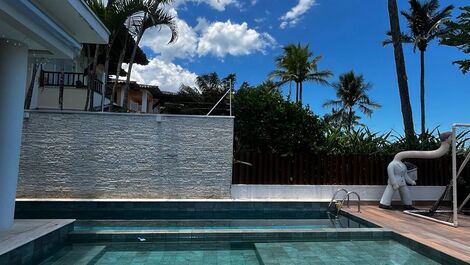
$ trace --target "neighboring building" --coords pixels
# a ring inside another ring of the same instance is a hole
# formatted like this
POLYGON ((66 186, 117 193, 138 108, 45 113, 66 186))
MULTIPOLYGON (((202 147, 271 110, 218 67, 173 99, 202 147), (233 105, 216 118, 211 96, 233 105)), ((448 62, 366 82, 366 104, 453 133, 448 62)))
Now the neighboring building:
MULTIPOLYGON (((156 100, 161 93, 161 92, 158 86, 139 84, 135 81, 131 81, 130 86, 128 97, 128 106, 129 110, 133 112, 148 113, 157 113, 156 109, 154 109, 154 105, 156 100)), ((123 106, 125 87, 125 80, 119 80, 116 89, 115 102, 115 106, 121 107, 123 106)), ((109 80, 109 85, 110 87, 114 84, 114 80, 109 80)), ((107 96, 109 99, 111 92, 109 88, 107 92, 107 96)))
MULTIPOLYGON (((83 43, 107 44, 110 33, 82 0, 0 0, 0 6, 0 129, 0 229, 8 229, 13 223, 20 150, 24 110, 25 93, 28 82, 28 66, 38 58, 42 58, 54 61, 60 60, 75 61, 79 56, 83 43)), ((36 95, 37 105, 42 104, 41 95, 36 95)))
MULTIPOLYGON (((82 54, 72 60, 49 60, 40 63, 41 65, 35 80, 31 100, 30 109, 59 109, 59 91, 61 74, 63 70, 64 87, 63 104, 63 110, 84 110, 85 108, 88 93, 88 80, 89 76, 85 74, 92 59, 82 54)), ((94 108, 100 108, 104 77, 104 71, 103 67, 100 63, 97 67, 97 79, 92 86, 93 95, 92 102, 94 108)), ((28 76, 31 77, 33 64, 32 62, 28 71, 28 76)), ((105 98, 103 104, 108 104, 109 100, 105 98)), ((28 83, 32 81, 28 80, 28 83)))

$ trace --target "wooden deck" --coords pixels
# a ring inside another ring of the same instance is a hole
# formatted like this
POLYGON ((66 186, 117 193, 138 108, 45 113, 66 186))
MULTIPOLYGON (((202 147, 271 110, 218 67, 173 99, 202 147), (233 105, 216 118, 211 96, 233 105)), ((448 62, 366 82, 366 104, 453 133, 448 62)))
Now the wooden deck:
POLYGON ((360 208, 362 213, 357 213, 354 206, 345 210, 354 215, 372 222, 384 228, 390 229, 404 236, 434 248, 449 255, 470 263, 470 216, 459 215, 459 228, 452 227, 416 217, 405 214, 401 211, 395 210, 385 210, 381 209, 376 206, 367 205, 360 208))

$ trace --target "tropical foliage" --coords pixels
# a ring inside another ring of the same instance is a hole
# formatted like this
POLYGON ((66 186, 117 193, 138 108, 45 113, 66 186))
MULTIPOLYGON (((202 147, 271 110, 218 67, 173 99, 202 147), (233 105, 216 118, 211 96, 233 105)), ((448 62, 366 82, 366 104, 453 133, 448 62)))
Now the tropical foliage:
MULTIPOLYGON (((327 79, 333 75, 331 71, 327 70, 318 71, 318 63, 322 57, 318 55, 311 60, 312 54, 309 50, 309 45, 302 46, 300 43, 296 45, 292 44, 288 45, 283 48, 284 53, 276 58, 276 70, 272 71, 269 76, 271 79, 276 78, 278 81, 278 85, 283 85, 289 82, 294 82, 296 86, 296 102, 302 102, 303 88, 303 84, 305 81, 309 81, 324 85, 328 85, 327 79)), ((288 99, 290 99, 291 93, 289 85, 288 99)))
MULTIPOLYGON (((457 17, 457 21, 446 21, 445 23, 447 27, 447 33, 441 36, 440 44, 457 47, 461 51, 466 54, 470 54, 470 6, 459 8, 463 12, 457 17)), ((463 59, 452 62, 455 64, 459 65, 460 70, 465 74, 470 70, 470 59, 463 59)))
POLYGON ((252 87, 245 83, 237 92, 234 98, 235 124, 235 150, 249 150, 263 152, 268 152, 286 154, 292 154, 298 152, 319 152, 325 141, 324 128, 325 125, 320 118, 316 115, 308 107, 304 107, 284 99, 280 91, 276 89, 272 90, 272 83, 267 82, 256 87, 252 87))
POLYGON ((196 87, 192 87, 187 85, 181 85, 179 91, 175 94, 171 94, 167 96, 168 98, 167 102, 163 102, 160 111, 161 113, 182 114, 205 115, 215 106, 214 110, 210 114, 217 115, 229 115, 228 107, 229 108, 228 101, 230 97, 226 94, 229 88, 234 86, 236 82, 236 74, 230 74, 223 78, 220 78, 216 72, 206 74, 196 77, 196 87), (216 107, 216 103, 220 100, 221 101, 216 107))

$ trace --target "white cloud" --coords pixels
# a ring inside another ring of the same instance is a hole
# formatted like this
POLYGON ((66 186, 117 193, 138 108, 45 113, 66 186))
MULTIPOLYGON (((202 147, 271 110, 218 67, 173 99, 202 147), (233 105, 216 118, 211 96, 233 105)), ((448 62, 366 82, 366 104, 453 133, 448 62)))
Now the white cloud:
POLYGON ((202 3, 206 4, 219 11, 224 11, 226 7, 226 6, 233 5, 239 8, 240 4, 237 0, 177 0, 172 4, 175 8, 185 4, 188 2, 194 2, 192 3, 202 4, 202 3))
POLYGON ((251 5, 253 6, 257 4, 258 0, 251 0, 251 5))
POLYGON ((265 52, 267 48, 274 46, 276 42, 275 42, 274 38, 267 33, 260 33, 253 29, 248 28, 247 22, 240 24, 233 23, 229 20, 225 22, 214 22, 201 29, 201 36, 198 44, 197 51, 200 56, 212 54, 218 57, 223 57, 228 54, 235 56, 242 55, 248 55, 254 52, 265 52))
MULTIPOLYGON (((179 88, 181 84, 195 86, 196 74, 180 66, 170 62, 166 62, 162 60, 158 57, 157 57, 150 60, 149 64, 145 66, 134 64, 132 74, 132 79, 140 83, 152 85, 158 85, 162 91, 169 91, 176 92, 179 88)), ((124 65, 124 69, 126 69, 128 65, 124 65)))
MULTIPOLYGON (((132 76, 137 82, 146 84, 157 85, 164 91, 177 91, 182 83, 187 85, 194 86, 197 74, 173 62, 176 59, 189 60, 208 55, 214 55, 221 59, 227 55, 237 56, 244 55, 248 55, 257 52, 265 53, 270 48, 276 45, 275 39, 267 33, 263 32, 258 32, 254 29, 249 28, 246 22, 240 24, 232 23, 229 19, 225 22, 210 22, 203 18, 197 18, 198 22, 196 26, 192 27, 183 20, 179 18, 176 9, 170 7, 168 11, 174 16, 178 29, 178 39, 173 44, 167 44, 171 36, 170 30, 165 27, 148 29, 144 35, 141 44, 156 54, 156 57, 151 59, 149 64, 145 66, 134 65, 132 76)), ((179 0, 180 4, 186 1, 201 2, 205 2, 211 5, 216 2, 227 5, 230 3, 239 2, 231 0, 216 0, 212 1, 192 0, 179 0)))
POLYGON ((177 18, 179 36, 175 43, 169 44, 167 43, 170 37, 170 30, 166 28, 158 29, 149 29, 145 34, 142 40, 141 45, 149 48, 163 60, 170 63, 175 58, 192 60, 191 59, 197 56, 214 55, 221 58, 227 55, 237 56, 242 55, 248 55, 256 52, 260 52, 264 53, 269 48, 273 47, 276 43, 273 37, 265 32, 261 33, 249 28, 246 22, 241 24, 233 23, 229 20, 225 22, 209 22, 203 18, 198 18, 198 24, 193 28, 184 21, 177 18))
POLYGON ((316 2, 316 0, 299 0, 298 4, 292 8, 285 14, 279 19, 283 22, 281 22, 280 27, 284 29, 285 28, 289 26, 291 27, 297 24, 303 14, 305 14, 316 2))

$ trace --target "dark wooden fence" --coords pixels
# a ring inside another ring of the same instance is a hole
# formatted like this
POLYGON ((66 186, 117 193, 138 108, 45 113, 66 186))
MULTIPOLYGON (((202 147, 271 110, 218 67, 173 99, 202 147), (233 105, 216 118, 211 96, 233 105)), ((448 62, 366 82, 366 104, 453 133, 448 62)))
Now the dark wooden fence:
MULTIPOLYGON (((393 159, 393 155, 387 156, 363 155, 332 155, 310 154, 297 154, 293 156, 284 156, 276 154, 268 154, 245 152, 236 156, 236 161, 243 161, 243 163, 235 162, 233 169, 233 184, 284 184, 307 185, 385 185, 387 182, 387 173, 386 169, 389 162, 393 159), (252 164, 246 166, 245 162, 252 164)), ((442 158, 430 160, 418 159, 408 161, 418 166, 418 185, 447 185, 452 178, 451 169, 452 160, 450 155, 442 158)), ((468 166, 462 174, 466 180, 470 180, 470 166, 468 166)))

